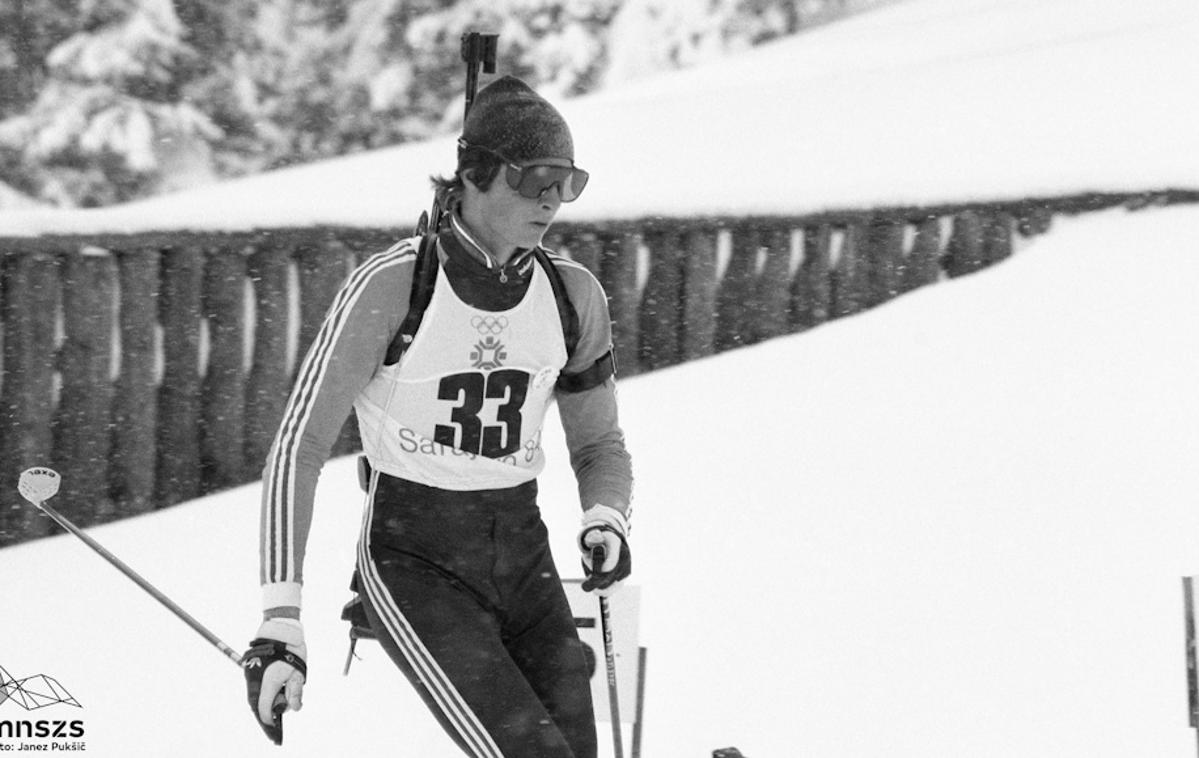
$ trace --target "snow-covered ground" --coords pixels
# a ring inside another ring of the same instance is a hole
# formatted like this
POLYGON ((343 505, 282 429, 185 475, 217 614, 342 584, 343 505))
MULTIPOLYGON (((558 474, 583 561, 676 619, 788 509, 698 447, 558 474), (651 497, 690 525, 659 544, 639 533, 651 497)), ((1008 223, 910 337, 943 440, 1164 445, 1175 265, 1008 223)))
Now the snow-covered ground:
MULTIPOLYGON (((1051 196, 1086 191, 1128 191, 1194 186, 1199 175, 1199 110, 1194 104, 1199 85, 1199 4, 1185 0, 908 0, 777 42, 734 57, 560 103, 574 131, 577 161, 594 176, 582 201, 564 207, 561 219, 582 221, 659 216, 801 214, 830 209, 1051 196)), ((132 232, 161 229, 242 230, 327 224, 409 229, 430 200, 428 175, 452 169, 455 134, 443 138, 255 176, 110 208, 68 212, 28 212, 0 214, 0 237, 46 233, 132 232)))
MULTIPOLYGON (((627 380, 621 386, 622 416, 636 464, 635 582, 641 591, 640 642, 649 649, 643 753, 648 758, 693 758, 732 743, 751 756, 1182 757, 1194 752, 1194 732, 1187 726, 1181 578, 1199 571, 1199 358, 1193 326, 1199 322, 1199 208, 1183 207, 1128 213, 1118 210, 1066 222, 1007 262, 985 273, 934 287, 816 330, 627 380)), ((287 716, 285 748, 270 747, 250 717, 239 670, 71 536, 57 537, 0 551, 0 664, 15 676, 54 675, 82 703, 26 714, 10 703, 0 705, 0 718, 82 719, 91 756, 456 756, 456 752, 375 643, 363 643, 349 678, 341 677, 346 629, 339 620, 361 507, 350 458, 325 466, 307 568, 306 621, 312 666, 303 711, 287 716)), ((96 530, 94 535, 234 646, 242 647, 257 626, 257 486, 251 486, 96 530)), ((551 468, 542 481, 542 502, 560 566, 570 575, 577 504, 558 429, 549 434, 551 468)))

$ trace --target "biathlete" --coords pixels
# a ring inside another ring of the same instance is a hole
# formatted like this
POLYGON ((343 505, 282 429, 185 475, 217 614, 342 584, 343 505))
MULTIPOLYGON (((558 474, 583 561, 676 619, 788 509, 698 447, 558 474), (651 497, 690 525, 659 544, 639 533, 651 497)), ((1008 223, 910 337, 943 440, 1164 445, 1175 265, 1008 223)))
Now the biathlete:
POLYGON ((264 618, 244 658, 251 709, 270 738, 282 741, 282 709, 300 709, 307 657, 300 614, 304 556, 318 474, 352 407, 369 467, 365 515, 359 540, 356 579, 370 628, 464 754, 487 757, 594 758, 596 737, 587 665, 538 509, 536 478, 545 466, 540 434, 548 405, 556 399, 583 509, 578 541, 589 591, 609 593, 630 573, 629 530, 632 472, 617 412, 610 320, 605 292, 586 268, 547 252, 540 244, 562 203, 576 200, 589 177, 575 162, 569 125, 555 108, 517 78, 503 77, 480 91, 465 121, 454 176, 433 181, 447 211, 442 224, 427 236, 407 239, 363 262, 342 286, 303 362, 265 466, 261 516, 261 576, 264 618), (603 565, 592 565, 592 547, 604 547, 603 565))

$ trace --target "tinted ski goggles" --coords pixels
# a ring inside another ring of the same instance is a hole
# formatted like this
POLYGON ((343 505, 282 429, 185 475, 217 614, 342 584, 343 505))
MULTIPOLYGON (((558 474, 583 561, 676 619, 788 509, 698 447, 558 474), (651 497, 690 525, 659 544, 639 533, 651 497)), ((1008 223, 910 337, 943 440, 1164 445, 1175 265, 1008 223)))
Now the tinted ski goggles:
POLYGON ((539 164, 521 166, 498 152, 476 145, 463 145, 463 147, 477 149, 495 156, 503 161, 505 169, 505 178, 508 185, 523 197, 530 199, 536 199, 557 184, 563 202, 572 202, 582 193, 589 179, 589 172, 574 166, 562 166, 539 164))

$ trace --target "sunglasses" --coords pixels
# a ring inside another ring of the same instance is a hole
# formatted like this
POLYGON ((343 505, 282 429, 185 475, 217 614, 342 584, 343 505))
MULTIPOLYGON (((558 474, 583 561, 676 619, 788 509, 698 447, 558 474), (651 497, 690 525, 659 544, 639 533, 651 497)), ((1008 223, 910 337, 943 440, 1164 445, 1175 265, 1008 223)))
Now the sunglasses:
POLYGON ((510 188, 516 191, 523 197, 530 199, 536 199, 557 184, 563 202, 572 202, 582 193, 589 179, 588 172, 578 167, 537 164, 521 166, 498 152, 476 145, 463 146, 471 147, 493 155, 504 162, 506 181, 510 188))

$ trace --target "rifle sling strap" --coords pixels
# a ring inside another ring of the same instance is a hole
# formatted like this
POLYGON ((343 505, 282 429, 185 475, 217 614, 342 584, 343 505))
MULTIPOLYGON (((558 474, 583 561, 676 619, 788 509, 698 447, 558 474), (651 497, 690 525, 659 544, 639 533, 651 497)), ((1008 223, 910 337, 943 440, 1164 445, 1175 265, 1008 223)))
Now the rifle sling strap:
MULTIPOLYGON (((429 232, 422 237, 415 263, 407 314, 388 347, 384 365, 395 365, 413 341, 432 297, 439 267, 435 233, 429 232)), ((534 258, 546 273, 552 289, 562 325, 568 358, 573 355, 580 338, 580 328, 578 314, 570 300, 561 276, 547 252, 539 247, 534 250, 534 258)), ((559 389, 569 392, 579 392, 601 384, 615 372, 614 358, 610 351, 581 373, 560 375, 557 385, 559 389)))

